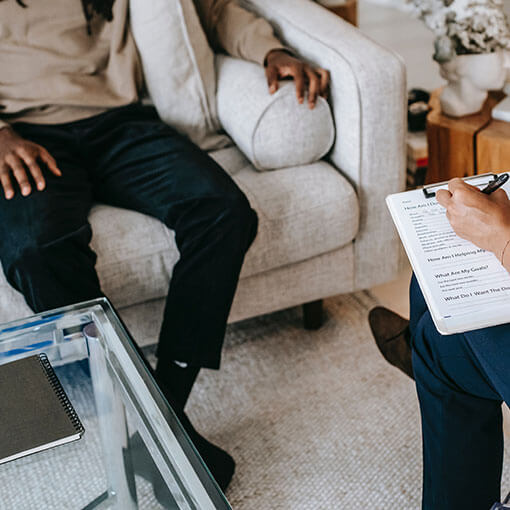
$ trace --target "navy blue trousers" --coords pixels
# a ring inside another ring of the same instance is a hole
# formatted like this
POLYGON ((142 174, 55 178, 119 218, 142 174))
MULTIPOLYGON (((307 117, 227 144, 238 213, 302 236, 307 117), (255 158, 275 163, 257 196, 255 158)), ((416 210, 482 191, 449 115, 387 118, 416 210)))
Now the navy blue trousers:
POLYGON ((0 258, 7 280, 25 296, 27 302, 35 313, 103 296, 95 269, 96 256, 89 246, 92 233, 87 217, 93 203, 98 202, 137 211, 156 218, 175 231, 180 258, 173 272, 165 309, 158 350, 159 360, 176 360, 203 367, 218 368, 226 324, 244 257, 256 234, 257 218, 247 199, 228 175, 206 154, 159 119, 154 108, 136 104, 110 110, 102 114, 75 122, 57 125, 14 124, 13 129, 22 136, 43 146, 55 157, 63 175, 58 178, 43 168, 47 183, 46 190, 22 197, 19 191, 11 201, 0 195, 0 258))
POLYGON ((410 293, 411 311, 411 331, 413 347, 413 364, 422 417, 424 471, 423 488, 423 510, 489 510, 494 502, 500 501, 500 487, 503 455, 502 402, 510 403, 510 324, 453 335, 443 336, 435 328, 417 282, 413 276, 410 293))

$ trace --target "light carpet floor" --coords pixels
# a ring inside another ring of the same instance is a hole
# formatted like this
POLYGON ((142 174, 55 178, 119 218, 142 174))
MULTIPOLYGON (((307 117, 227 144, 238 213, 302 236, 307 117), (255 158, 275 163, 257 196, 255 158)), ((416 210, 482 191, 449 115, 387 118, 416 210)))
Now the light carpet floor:
MULTIPOLYGON (((237 473, 226 495, 235 510, 300 510, 372 508, 378 510, 419 509, 421 494, 421 439, 418 403, 412 381, 384 361, 373 343, 367 321, 368 310, 377 303, 369 293, 357 293, 326 300, 327 322, 318 332, 308 332, 302 329, 300 309, 293 309, 229 326, 221 372, 202 371, 189 403, 188 412, 197 427, 211 439, 232 453, 237 462, 237 473)), ((510 489, 510 478, 506 472, 503 487, 510 489)))
MULTIPOLYGON (((331 298, 326 301, 327 322, 318 332, 308 332, 302 329, 300 310, 296 308, 229 326, 221 372, 202 371, 189 403, 188 412, 194 423, 206 436, 232 453, 237 462, 237 472, 226 495, 235 510, 349 510, 357 508, 380 510, 418 510, 420 506, 421 478, 421 444, 418 406, 413 383, 381 358, 371 338, 367 322, 368 310, 377 303, 367 292, 331 298)), ((2 466, 0 473, 0 510, 77 510, 101 493, 105 486, 104 473, 100 469, 100 443, 95 430, 92 391, 83 372, 70 365, 57 370, 87 430, 83 440, 2 466), (84 452, 85 457, 75 455, 76 448, 84 452), (83 449, 82 441, 87 442, 89 448, 83 449)), ((150 485, 136 477, 140 508, 155 510, 161 508, 154 499, 150 485)), ((510 489, 510 476, 505 472, 503 488, 510 489)))

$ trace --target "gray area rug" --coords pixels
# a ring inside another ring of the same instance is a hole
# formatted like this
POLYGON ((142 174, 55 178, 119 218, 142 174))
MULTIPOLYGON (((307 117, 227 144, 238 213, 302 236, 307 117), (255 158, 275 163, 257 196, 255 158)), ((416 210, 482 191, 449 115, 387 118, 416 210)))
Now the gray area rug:
MULTIPOLYGON (((188 405, 189 415, 200 430, 212 440, 232 453, 237 462, 237 471, 227 496, 233 507, 242 510, 330 510, 367 507, 382 510, 420 509, 421 492, 421 439, 418 403, 413 382, 383 360, 371 338, 367 320, 368 310, 377 303, 368 293, 357 293, 326 300, 327 323, 318 332, 308 332, 302 329, 300 309, 293 309, 230 326, 221 372, 203 371, 188 405)), ((510 478, 506 471, 503 488, 510 490, 510 478)), ((507 451, 506 466, 510 464, 507 451)))

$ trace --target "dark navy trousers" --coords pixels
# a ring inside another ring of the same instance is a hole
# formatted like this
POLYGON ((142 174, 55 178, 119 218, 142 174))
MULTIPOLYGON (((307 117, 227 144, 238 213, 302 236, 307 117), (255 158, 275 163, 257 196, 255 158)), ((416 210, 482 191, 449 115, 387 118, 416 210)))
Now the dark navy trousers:
POLYGON ((93 202, 99 202, 138 211, 156 218, 175 231, 180 258, 174 269, 166 303, 158 350, 159 361, 176 360, 203 367, 218 368, 227 320, 244 257, 256 234, 257 218, 245 196, 227 174, 210 157, 173 129, 160 121, 154 108, 134 104, 110 110, 97 116, 66 124, 44 125, 17 123, 12 127, 22 136, 43 146, 54 156, 63 175, 58 178, 43 168, 47 184, 46 190, 23 197, 19 192, 9 201, 0 193, 0 258, 7 280, 24 295, 29 306, 37 312, 103 296, 95 269, 96 256, 89 246, 92 233, 87 217, 93 202))
POLYGON ((442 337, 435 327, 416 280, 413 275, 410 292, 411 314, 411 329, 414 371, 422 418, 424 471, 423 488, 423 510, 489 510, 493 503, 500 500, 500 487, 503 455, 502 402, 510 403, 510 324, 442 337))

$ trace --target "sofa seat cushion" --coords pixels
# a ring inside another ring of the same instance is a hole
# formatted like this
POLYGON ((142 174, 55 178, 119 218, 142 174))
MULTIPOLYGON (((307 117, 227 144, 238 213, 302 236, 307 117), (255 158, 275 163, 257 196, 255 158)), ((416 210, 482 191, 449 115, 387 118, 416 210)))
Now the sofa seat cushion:
MULTIPOLYGON (((326 162, 263 173, 257 172, 236 148, 232 147, 217 152, 212 155, 231 175, 248 197, 259 218, 259 230, 258 235, 246 258, 241 277, 246 277, 305 260, 341 247, 352 241, 356 235, 358 227, 358 202, 353 188, 341 174, 326 162)), ((89 217, 93 231, 92 247, 98 255, 97 268, 103 291, 109 296, 115 306, 120 308, 163 297, 167 294, 173 268, 179 257, 173 233, 157 220, 135 212, 99 204, 94 206, 89 217)), ((2 272, 0 276, 0 294, 13 305, 21 299, 9 288, 2 272)))
POLYGON ((246 257, 241 276, 245 277, 305 260, 324 253, 340 248, 353 240, 358 232, 359 213, 357 196, 352 186, 334 167, 324 161, 320 161, 309 165, 285 168, 264 173, 257 172, 250 163, 241 164, 237 147, 220 151, 220 157, 213 155, 230 174, 246 195, 259 216, 259 228, 257 237, 246 257))
POLYGON ((167 294, 173 268, 179 258, 179 252, 176 245, 174 233, 168 229, 158 220, 136 212, 100 204, 92 209, 89 218, 93 230, 92 247, 98 256, 96 267, 103 290, 116 307, 122 307, 162 297, 167 294))

